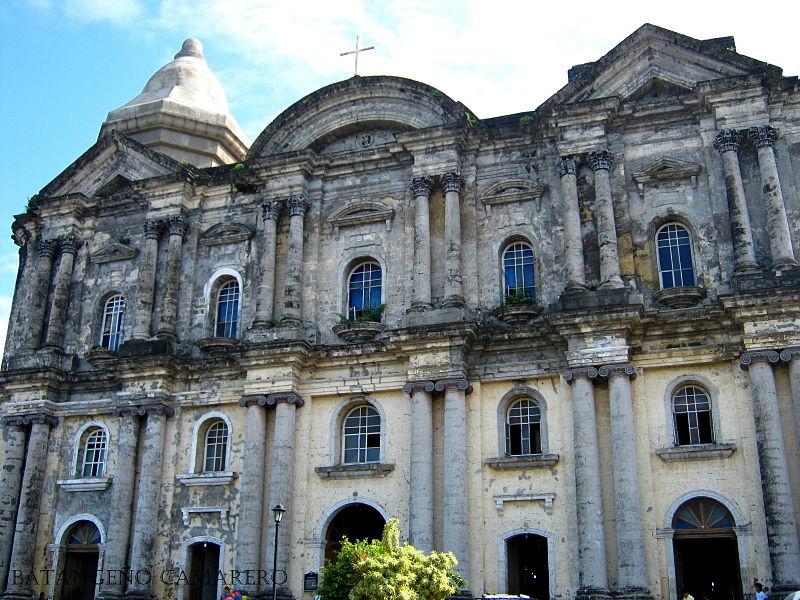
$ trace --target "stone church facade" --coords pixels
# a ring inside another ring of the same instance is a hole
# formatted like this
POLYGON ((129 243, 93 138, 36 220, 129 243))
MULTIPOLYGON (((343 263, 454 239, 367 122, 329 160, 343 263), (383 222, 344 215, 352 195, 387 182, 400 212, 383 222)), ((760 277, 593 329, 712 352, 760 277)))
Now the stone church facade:
POLYGON ((714 599, 744 599, 756 578, 775 592, 800 587, 800 309, 800 87, 779 68, 737 53, 732 38, 697 40, 646 24, 599 60, 571 68, 567 84, 534 111, 483 120, 439 90, 398 76, 356 77, 324 87, 287 108, 250 144, 233 117, 196 40, 190 40, 133 101, 109 114, 97 143, 36 195, 12 225, 21 260, 0 380, 3 465, 0 488, 0 582, 6 598, 164 598, 213 600, 224 583, 179 578, 204 571, 240 572, 234 588, 268 592, 275 546, 274 505, 287 509, 278 533, 279 594, 308 599, 303 574, 317 572, 343 536, 375 535, 386 518, 398 516, 405 537, 419 548, 453 551, 472 594, 525 591, 538 598, 678 598, 683 591, 714 599), (100 573, 96 580, 59 578, 62 573, 100 573))

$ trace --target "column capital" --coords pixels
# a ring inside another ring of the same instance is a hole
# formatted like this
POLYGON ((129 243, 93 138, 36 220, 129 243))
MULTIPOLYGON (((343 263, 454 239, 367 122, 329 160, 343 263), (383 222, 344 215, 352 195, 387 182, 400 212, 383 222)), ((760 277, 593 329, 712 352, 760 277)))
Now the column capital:
POLYGON ((18 415, 8 415, 0 418, 0 424, 4 426, 23 426, 34 423, 39 424, 47 424, 51 427, 56 427, 59 423, 59 419, 46 413, 41 412, 39 413, 33 413, 18 415))
POLYGON ((25 426, 24 417, 23 415, 7 415, 9 416, 0 417, 0 426, 7 427, 21 427, 25 426))
POLYGON ((741 137, 738 131, 734 129, 719 130, 715 137, 714 144, 715 148, 721 153, 727 152, 729 151, 738 152, 741 137))
POLYGON ((294 194, 288 197, 287 203, 288 205, 290 216, 304 216, 310 205, 308 201, 307 196, 304 192, 300 194, 294 194))
POLYGON ((468 395, 472 391, 472 387, 465 378, 446 378, 435 382, 434 389, 439 392, 445 391, 447 389, 456 389, 465 391, 468 395))
POLYGON ((263 220, 267 221, 272 220, 277 221, 283 201, 277 198, 273 199, 263 201, 261 205, 263 220))
POLYGON ((460 193, 463 187, 463 178, 459 172, 454 171, 444 173, 441 177, 441 185, 444 192, 455 192, 460 193))
POLYGON ((780 357, 779 353, 774 350, 769 349, 750 351, 748 351, 742 354, 740 361, 740 367, 746 371, 750 365, 754 363, 765 362, 769 364, 779 363, 780 357))
POLYGON ((58 247, 58 241, 54 239, 40 239, 36 245, 37 256, 40 258, 52 258, 54 255, 58 247))
POLYGON ((613 166, 613 156, 606 150, 599 151, 593 152, 588 155, 589 164, 593 171, 604 170, 610 171, 613 166))
POLYGON ((146 221, 143 225, 143 230, 147 239, 158 239, 164 227, 164 222, 160 220, 151 219, 146 221))
POLYGON ((189 229, 189 223, 185 216, 180 215, 167 218, 165 224, 170 236, 175 235, 179 235, 184 239, 189 229))
POLYGON ((111 412, 115 416, 140 416, 139 407, 137 406, 120 406, 122 407, 117 407, 111 412))
POLYGON ((59 239, 59 248, 62 253, 67 253, 75 255, 81 247, 83 243, 78 237, 71 235, 59 239))
POLYGON ((429 176, 413 177, 411 184, 411 190, 414 197, 424 196, 429 198, 434 186, 433 178, 429 176))
POLYGON ((411 394, 415 391, 419 390, 427 392, 433 392, 435 388, 434 382, 429 380, 413 380, 405 383, 402 388, 402 391, 407 394, 411 394))
POLYGON ((765 125, 751 127, 747 132, 749 137, 756 149, 759 149, 763 147, 773 147, 778 136, 778 130, 767 124, 765 125))
POLYGON ((598 370, 598 375, 604 378, 608 378, 615 375, 624 375, 632 379, 636 378, 636 369, 631 363, 616 363, 615 364, 603 365, 598 370))
POLYGON ((294 392, 289 391, 287 392, 276 392, 268 394, 254 394, 242 396, 238 402, 241 407, 256 405, 263 406, 269 408, 274 408, 277 404, 281 402, 294 405, 299 408, 303 406, 305 402, 303 398, 294 392))
POLYGON ((562 178, 567 175, 575 175, 577 171, 578 161, 578 157, 574 156, 563 156, 558 158, 557 164, 559 175, 562 178))
POLYGON ((795 347, 784 348, 780 353, 780 357, 781 361, 788 363, 794 359, 800 357, 800 346, 793 346, 795 347))
POLYGON ((150 415, 156 415, 173 416, 175 413, 174 409, 164 404, 157 402, 144 404, 131 408, 135 408, 137 414, 141 416, 150 415))
POLYGON ((564 379, 570 384, 579 377, 585 377, 589 379, 597 378, 598 374, 598 370, 592 366, 586 366, 584 367, 577 367, 566 370, 563 374, 564 379))

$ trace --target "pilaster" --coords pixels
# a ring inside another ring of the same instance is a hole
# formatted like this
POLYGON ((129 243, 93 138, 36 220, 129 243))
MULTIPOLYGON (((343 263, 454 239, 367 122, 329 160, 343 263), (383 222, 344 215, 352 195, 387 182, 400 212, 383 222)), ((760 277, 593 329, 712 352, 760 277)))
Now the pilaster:
POLYGON ((263 231, 260 238, 261 250, 261 260, 258 266, 260 270, 256 312, 253 327, 267 328, 273 321, 273 312, 275 273, 275 259, 278 219, 282 202, 278 199, 265 201, 261 204, 263 231))
POLYGON ((598 240, 600 255, 600 268, 601 288, 620 288, 624 287, 620 274, 617 236, 609 173, 613 165, 613 160, 611 154, 605 150, 589 154, 589 164, 594 172, 595 180, 595 200, 597 204, 598 240))
POLYGON ((30 309, 30 335, 28 347, 31 351, 37 349, 42 342, 42 337, 45 327, 44 317, 46 312, 47 300, 52 272, 52 265, 54 256, 58 248, 58 240, 52 239, 38 241, 36 245, 36 253, 37 261, 30 309))
POLYGON ((167 262, 166 266, 162 301, 158 328, 156 333, 157 337, 175 338, 175 328, 177 315, 178 291, 180 282, 182 245, 189 228, 189 221, 184 216, 174 216, 166 219, 165 224, 168 234, 167 262))
POLYGON ((459 307, 464 305, 462 281, 461 259, 460 195, 463 185, 463 180, 461 174, 457 172, 449 172, 441 175, 441 184, 445 197, 445 247, 446 251, 445 260, 445 292, 442 307, 459 307))
POLYGON ((138 293, 132 337, 134 339, 150 339, 155 285, 155 272, 159 239, 164 227, 163 221, 157 220, 149 220, 144 223, 145 240, 141 258, 141 264, 139 270, 138 293))
POLYGON ((310 205, 305 193, 291 195, 287 202, 290 218, 286 266, 284 300, 284 307, 282 319, 282 325, 289 326, 299 326, 302 318, 302 271, 304 248, 304 216, 310 205))
POLYGON ((59 348, 63 347, 64 328, 70 292, 71 280, 75 257, 82 243, 76 236, 67 236, 58 241, 61 256, 56 273, 55 282, 45 342, 45 346, 59 348))
POLYGON ((567 281, 565 291, 570 292, 586 290, 584 257, 577 189, 577 157, 571 156, 558 158, 558 166, 561 183, 562 216, 564 223, 564 246, 567 281))
POLYGON ((9 569, 20 498, 27 433, 23 417, 19 416, 10 416, 0 419, 4 441, 4 453, 2 467, 0 471, 0 583, 5 582, 9 569))
POLYGON ((431 508, 434 504, 433 487, 433 423, 432 394, 435 388, 434 382, 425 380, 423 381, 409 381, 403 387, 403 392, 410 395, 411 405, 411 424, 414 440, 411 445, 410 468, 410 491, 409 540, 415 547, 424 552, 433 551, 433 512, 431 508))
POLYGON ((423 311, 431 309, 431 270, 430 226, 429 203, 430 196, 433 189, 433 178, 426 176, 416 177, 412 180, 411 189, 414 200, 415 211, 414 222, 414 260, 413 265, 414 287, 414 293, 410 311, 423 311))

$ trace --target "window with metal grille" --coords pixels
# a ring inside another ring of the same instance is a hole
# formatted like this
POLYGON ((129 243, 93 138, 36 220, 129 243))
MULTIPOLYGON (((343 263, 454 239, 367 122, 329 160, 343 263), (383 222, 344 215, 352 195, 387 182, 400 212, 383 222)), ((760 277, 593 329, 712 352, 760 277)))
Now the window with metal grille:
MULTIPOLYGON (((347 315, 350 320, 356 320, 365 316, 365 312, 369 309, 381 306, 382 286, 382 271, 380 265, 374 262, 366 262, 358 265, 351 272, 348 279, 348 308, 347 315)), ((374 320, 380 320, 379 316, 374 320)))
POLYGON ((506 419, 506 455, 511 456, 520 456, 538 454, 542 453, 541 434, 541 411, 537 401, 530 399, 522 399, 513 403, 507 412, 506 419))
POLYGON ((205 436, 203 470, 206 472, 217 472, 225 470, 228 439, 228 428, 226 423, 221 420, 216 420, 207 428, 205 436))
POLYGON ((695 286, 695 276, 690 235, 688 230, 682 225, 673 223, 663 226, 658 232, 656 238, 659 269, 662 289, 677 287, 686 287, 695 286))
POLYGON ((105 431, 100 428, 94 428, 89 431, 85 438, 83 450, 83 457, 81 469, 81 477, 100 477, 104 475, 107 450, 107 437, 105 431))
POLYGON ((375 463, 380 461, 381 427, 381 420, 379 414, 372 406, 358 406, 350 411, 344 420, 343 426, 342 449, 342 464, 356 464, 375 463))
POLYGON ((673 395, 672 401, 676 441, 677 445, 689 445, 713 443, 713 434, 711 408, 711 401, 706 391, 699 387, 690 385, 682 388, 673 395))
POLYGON ((124 317, 126 305, 126 301, 123 295, 118 294, 111 297, 106 301, 103 312, 103 317, 101 329, 101 336, 100 345, 105 348, 111 351, 117 351, 121 341, 124 323, 124 317))
POLYGON ((237 280, 229 280, 220 287, 217 297, 217 304, 215 333, 216 337, 223 337, 236 340, 238 332, 239 305, 240 297, 240 288, 237 280))
POLYGON ((536 300, 534 262, 534 256, 532 248, 528 243, 516 242, 509 245, 503 253, 504 290, 506 295, 530 298, 531 302, 536 300))

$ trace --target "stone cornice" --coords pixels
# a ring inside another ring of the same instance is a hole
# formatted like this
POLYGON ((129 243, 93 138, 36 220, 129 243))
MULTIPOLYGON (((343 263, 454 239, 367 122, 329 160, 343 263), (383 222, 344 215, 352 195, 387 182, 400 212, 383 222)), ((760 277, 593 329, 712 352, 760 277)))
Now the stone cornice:
POLYGON ((585 377, 592 379, 598 376, 598 371, 595 367, 589 366, 577 367, 566 370, 563 374, 564 379, 570 384, 578 377, 585 377))
POLYGON ((634 366, 629 363, 616 363, 601 366, 598 370, 598 374, 600 377, 607 378, 617 375, 622 375, 627 376, 632 379, 636 377, 636 371, 634 366))
POLYGON ((761 350, 749 351, 742 354, 740 361, 740 367, 745 370, 748 369, 751 364, 763 362, 770 364, 778 363, 780 359, 780 355, 777 351, 768 349, 761 350))
POLYGON ((435 385, 433 381, 425 380, 413 380, 405 383, 402 388, 403 392, 407 394, 412 394, 413 392, 418 390, 428 392, 433 392, 435 388, 435 385))

